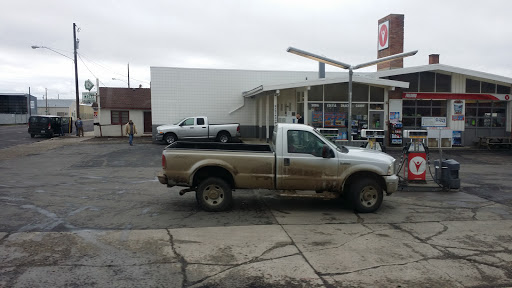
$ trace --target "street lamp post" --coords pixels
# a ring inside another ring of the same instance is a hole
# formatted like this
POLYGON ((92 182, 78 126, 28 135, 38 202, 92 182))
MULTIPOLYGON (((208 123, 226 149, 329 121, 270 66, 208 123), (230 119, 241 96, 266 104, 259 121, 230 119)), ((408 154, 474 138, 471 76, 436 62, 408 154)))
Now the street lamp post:
POLYGON ((393 60, 415 55, 419 50, 403 53, 397 54, 385 57, 369 62, 360 64, 355 66, 338 61, 322 56, 298 49, 293 47, 289 47, 286 51, 303 57, 304 57, 320 62, 344 69, 349 69, 349 80, 348 87, 349 91, 348 118, 348 127, 349 131, 347 131, 348 145, 352 144, 351 143, 351 138, 352 107, 352 84, 353 70, 359 69, 381 63, 388 62, 393 60))
POLYGON ((74 59, 68 56, 48 47, 44 46, 39 46, 35 45, 31 46, 32 49, 36 49, 41 48, 47 49, 67 58, 72 60, 74 62, 75 76, 75 82, 76 102, 76 118, 78 119, 80 116, 80 112, 79 107, 80 109, 79 100, 80 102, 79 96, 78 83, 78 79, 77 58, 77 49, 76 29, 76 25, 77 24, 73 23, 74 53, 74 59))

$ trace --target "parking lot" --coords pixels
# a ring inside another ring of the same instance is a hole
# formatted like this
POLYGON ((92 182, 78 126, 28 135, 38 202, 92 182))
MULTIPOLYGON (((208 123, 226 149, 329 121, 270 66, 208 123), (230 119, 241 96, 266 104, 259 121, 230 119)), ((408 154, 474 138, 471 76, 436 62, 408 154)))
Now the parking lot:
MULTIPOLYGON (((235 204, 232 211, 219 213, 204 212, 197 207, 194 193, 178 196, 179 187, 168 188, 158 182, 156 176, 160 169, 162 146, 136 137, 135 146, 128 146, 127 139, 66 136, 43 141, 0 149, 0 287, 106 286, 111 287, 392 287, 512 287, 512 154, 510 150, 487 151, 467 148, 444 150, 443 156, 460 162, 462 189, 455 191, 399 192, 385 198, 381 208, 373 214, 356 214, 340 200, 313 200, 281 198, 271 191, 234 191, 235 204)), ((390 150, 390 154, 399 159, 400 150, 390 150)), ((439 157, 438 151, 433 151, 431 158, 439 157)))

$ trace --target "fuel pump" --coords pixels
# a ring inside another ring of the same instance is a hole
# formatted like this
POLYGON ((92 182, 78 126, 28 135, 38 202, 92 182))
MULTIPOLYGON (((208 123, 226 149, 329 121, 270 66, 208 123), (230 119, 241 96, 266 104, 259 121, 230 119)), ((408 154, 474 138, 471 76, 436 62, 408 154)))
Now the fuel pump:
MULTIPOLYGON (((427 159, 428 149, 425 144, 427 138, 428 132, 427 130, 405 130, 404 133, 404 138, 410 139, 410 142, 406 144, 403 150, 404 155, 404 159, 407 164, 407 179, 410 181, 417 181, 426 182, 427 159)), ((404 171, 404 177, 405 175, 405 169, 404 171)))
POLYGON ((361 147, 368 149, 381 151, 385 153, 385 148, 383 145, 383 140, 385 137, 385 132, 384 130, 362 129, 361 132, 361 137, 367 138, 368 139, 367 143, 363 144, 361 147))

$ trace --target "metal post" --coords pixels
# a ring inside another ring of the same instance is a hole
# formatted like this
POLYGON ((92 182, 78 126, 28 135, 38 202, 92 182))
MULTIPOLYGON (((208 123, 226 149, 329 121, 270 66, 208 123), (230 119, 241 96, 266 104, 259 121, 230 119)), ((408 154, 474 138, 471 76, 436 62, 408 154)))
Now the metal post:
POLYGON ((128 64, 128 88, 130 88, 130 79, 129 66, 129 62, 128 64))
MULTIPOLYGON (((31 115, 31 95, 30 86, 29 88, 29 92, 27 106, 28 104, 28 114, 30 118, 31 115)), ((27 121, 28 123, 28 118, 27 121)))
POLYGON ((73 27, 74 55, 74 60, 75 76, 75 80, 76 100, 76 118, 77 120, 80 116, 80 113, 79 108, 80 110, 79 97, 78 79, 77 60, 77 48, 76 29, 76 25, 77 24, 73 23, 73 27))
POLYGON ((48 110, 47 95, 47 88, 45 88, 45 92, 46 104, 46 115, 48 115, 48 110))
POLYGON ((347 134, 348 146, 352 145, 351 144, 352 139, 352 81, 353 73, 352 66, 350 66, 349 69, 349 84, 348 82, 349 88, 349 93, 348 97, 349 102, 348 106, 348 129, 347 134))

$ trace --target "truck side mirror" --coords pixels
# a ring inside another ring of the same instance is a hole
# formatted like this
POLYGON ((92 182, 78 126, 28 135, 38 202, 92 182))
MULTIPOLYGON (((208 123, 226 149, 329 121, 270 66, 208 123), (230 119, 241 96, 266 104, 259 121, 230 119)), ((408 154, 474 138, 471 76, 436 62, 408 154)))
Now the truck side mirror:
POLYGON ((325 158, 333 158, 334 156, 332 150, 328 147, 330 146, 324 145, 323 144, 322 153, 322 157, 325 158))

